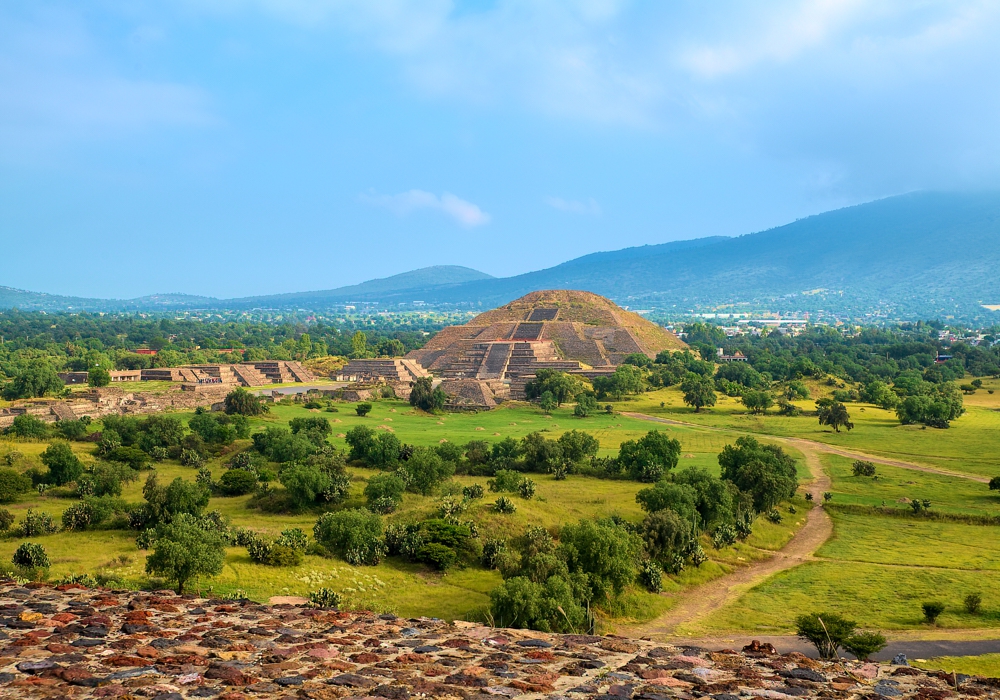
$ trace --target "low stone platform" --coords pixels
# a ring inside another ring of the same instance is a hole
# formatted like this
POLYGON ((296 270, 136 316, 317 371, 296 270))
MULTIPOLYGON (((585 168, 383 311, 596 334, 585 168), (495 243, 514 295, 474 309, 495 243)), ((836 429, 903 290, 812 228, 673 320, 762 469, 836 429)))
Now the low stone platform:
POLYGON ((86 589, 80 586, 0 583, 0 698, 82 697, 240 700, 254 698, 330 698, 367 697, 400 700, 418 697, 476 699, 557 697, 648 700, 757 697, 779 700, 799 698, 915 698, 1000 697, 1000 680, 930 673, 906 667, 844 662, 823 664, 799 654, 776 655, 765 647, 743 653, 686 648, 609 636, 553 635, 428 619, 403 619, 390 615, 313 609, 290 604, 267 606, 245 601, 208 600, 162 592, 148 593, 86 589))

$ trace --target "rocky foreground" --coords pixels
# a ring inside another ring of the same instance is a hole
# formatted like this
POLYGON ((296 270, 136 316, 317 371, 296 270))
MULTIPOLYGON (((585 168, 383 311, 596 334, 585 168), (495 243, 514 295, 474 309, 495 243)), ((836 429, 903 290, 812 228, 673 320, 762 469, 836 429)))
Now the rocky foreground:
POLYGON ((80 586, 0 583, 0 698, 137 697, 171 700, 186 698, 320 698, 369 697, 402 700, 412 697, 456 698, 549 697, 653 700, 706 697, 729 700, 740 697, 785 698, 921 698, 1000 697, 1000 680, 930 673, 908 667, 853 663, 821 663, 795 653, 778 656, 766 647, 713 651, 614 637, 544 634, 428 619, 404 619, 386 615, 182 597, 166 592, 147 593, 87 589, 80 586))

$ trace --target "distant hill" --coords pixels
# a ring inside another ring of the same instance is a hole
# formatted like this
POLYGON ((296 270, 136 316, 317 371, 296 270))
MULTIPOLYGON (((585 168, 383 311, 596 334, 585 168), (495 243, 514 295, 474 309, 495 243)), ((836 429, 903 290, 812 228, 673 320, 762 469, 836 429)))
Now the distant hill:
POLYGON ((1000 193, 917 193, 902 195, 812 216, 774 229, 733 238, 713 237, 590 254, 547 269, 501 279, 465 267, 436 266, 333 290, 222 300, 180 295, 160 295, 125 301, 78 299, 0 288, 0 307, 17 306, 24 309, 161 310, 180 308, 305 308, 314 310, 354 302, 399 308, 418 300, 428 305, 491 308, 540 289, 573 289, 593 292, 628 306, 678 312, 742 307, 846 313, 856 317, 879 315, 895 318, 957 317, 964 319, 987 319, 1000 314, 984 309, 982 304, 1000 304, 1000 193))

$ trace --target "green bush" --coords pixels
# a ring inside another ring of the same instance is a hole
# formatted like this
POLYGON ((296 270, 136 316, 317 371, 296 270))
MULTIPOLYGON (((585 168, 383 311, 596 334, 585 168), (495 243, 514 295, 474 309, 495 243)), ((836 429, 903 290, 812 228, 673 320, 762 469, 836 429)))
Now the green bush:
POLYGON ((672 509, 663 509, 648 514, 641 525, 641 530, 646 552, 648 556, 664 565, 668 565, 672 562, 675 555, 681 555, 692 537, 692 528, 690 520, 684 518, 672 509))
POLYGON ((507 496, 499 496, 492 506, 494 512, 502 514, 512 514, 517 511, 515 504, 507 496))
POLYGON ((484 567, 488 569, 497 569, 500 565, 501 559, 505 554, 507 550, 506 540, 501 539, 487 539, 483 541, 482 548, 481 562, 484 567))
POLYGON ((718 526, 712 534, 712 546, 716 549, 721 549, 724 547, 730 547, 736 543, 736 528, 728 523, 724 523, 718 526))
POLYGON ((884 649, 887 644, 887 639, 880 633, 867 631, 864 631, 850 635, 842 641, 843 648, 853 655, 860 661, 867 662, 870 656, 884 649))
POLYGON ((80 502, 71 505, 62 513, 62 520, 63 528, 67 530, 84 530, 87 526, 91 524, 91 510, 86 503, 80 502))
POLYGON ((324 513, 317 521, 314 527, 315 540, 351 564, 376 566, 386 554, 385 533, 381 517, 365 509, 349 509, 341 511, 324 513))
POLYGON ((835 613, 812 613, 802 615, 796 618, 797 635, 810 642, 815 646, 821 659, 837 659, 837 651, 855 632, 856 623, 835 613))
POLYGON ((357 415, 361 417, 368 415, 371 411, 373 407, 371 403, 367 402, 361 402, 355 406, 355 410, 357 415))
POLYGON ((15 517, 11 512, 6 509, 0 508, 0 533, 8 531, 15 522, 15 517))
POLYGON ((373 475, 369 480, 364 490, 369 509, 375 512, 386 513, 393 512, 402 501, 406 485, 405 481, 398 475, 391 473, 373 475))
POLYGON ((17 500, 18 497, 30 491, 32 487, 31 479, 13 469, 2 468, 0 471, 0 503, 9 503, 17 500))
POLYGON ((861 460, 855 460, 852 465, 852 472, 855 477, 874 477, 876 473, 876 468, 875 464, 869 461, 861 460))
POLYGON ((536 491, 536 485, 534 481, 528 478, 524 478, 519 481, 517 490, 520 496, 525 499, 528 500, 532 499, 535 495, 536 491))
POLYGON ((187 513, 180 513, 169 523, 161 524, 157 526, 152 552, 146 559, 146 573, 159 575, 177 582, 177 593, 182 593, 185 584, 195 576, 212 576, 221 572, 225 558, 225 542, 218 533, 207 531, 200 526, 196 517, 187 513))
POLYGON ((309 602, 312 607, 321 608, 339 608, 342 603, 340 594, 331 589, 324 587, 309 593, 309 602))
POLYGON ((452 567, 455 563, 457 559, 457 554, 453 549, 445 545, 434 543, 427 543, 417 551, 417 556, 419 560, 432 565, 439 570, 444 571, 452 567))
POLYGON ((59 486, 74 481, 81 476, 84 470, 83 464, 73 452, 69 444, 65 442, 60 441, 50 444, 41 455, 41 460, 49 469, 48 481, 59 486))
POLYGON ((552 575, 543 583, 538 583, 520 575, 507 579, 490 592, 490 612, 494 626, 535 629, 548 632, 570 633, 578 631, 585 632, 589 626, 587 612, 575 597, 572 585, 564 578, 552 575))
POLYGON ((662 579, 663 571, 659 564, 653 560, 647 559, 642 564, 639 571, 639 581, 650 593, 660 593, 662 590, 662 579))
POLYGON ((49 433, 48 425, 44 422, 32 415, 25 413, 15 417, 12 423, 4 432, 9 435, 19 438, 30 439, 43 439, 47 437, 49 433))
POLYGON ((481 484, 476 483, 469 486, 463 487, 462 492, 463 499, 468 500, 476 500, 484 498, 484 490, 481 484))
POLYGON ((631 479, 642 482, 651 483, 659 481, 665 473, 676 467, 681 451, 680 442, 657 430, 652 430, 638 440, 631 440, 623 442, 620 447, 618 460, 622 468, 631 479))
POLYGON ((236 414, 246 416, 259 416, 269 411, 269 406, 265 403, 257 396, 242 388, 237 388, 225 396, 224 405, 224 409, 227 414, 236 414))
POLYGON ((22 521, 18 525, 16 529, 16 535, 23 537, 31 537, 54 533, 59 529, 51 516, 47 513, 43 512, 36 512, 29 508, 22 521))
POLYGON ((40 544, 28 542, 23 542, 18 547, 12 557, 12 563, 16 566, 26 569, 43 569, 50 567, 50 561, 44 547, 40 544))
POLYGON ((279 475, 279 480, 286 489, 294 507, 303 508, 314 505, 333 484, 331 477, 319 467, 305 464, 297 464, 282 469, 279 475))
POLYGON ((928 602, 924 602, 921 607, 926 621, 930 624, 936 624, 937 619, 945 611, 945 606, 943 603, 935 601, 930 601, 928 602))
POLYGON ((981 608, 982 600, 981 594, 977 593, 971 593, 964 598, 964 607, 969 614, 978 614, 981 608))
POLYGON ((524 477, 518 472, 511 470, 502 469, 495 472, 494 478, 488 480, 487 484, 490 491, 496 493, 512 493, 518 491, 519 485, 524 477))
POLYGON ((219 480, 217 486, 218 490, 225 496, 239 496, 254 492, 258 486, 258 480, 256 475, 248 470, 240 469, 228 469, 219 480))
POLYGON ((455 472, 455 467, 454 463, 443 460, 436 452, 426 448, 418 447, 413 450, 413 454, 402 465, 402 469, 407 478, 407 490, 424 495, 432 495, 441 483, 453 476, 455 472))

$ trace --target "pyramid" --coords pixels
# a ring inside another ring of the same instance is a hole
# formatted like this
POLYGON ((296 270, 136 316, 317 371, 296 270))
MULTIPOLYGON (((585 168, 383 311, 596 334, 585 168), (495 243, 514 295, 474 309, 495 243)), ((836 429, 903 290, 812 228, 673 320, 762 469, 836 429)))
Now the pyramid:
POLYGON ((537 369, 548 368, 566 371, 610 371, 631 353, 642 353, 653 359, 660 351, 682 349, 687 346, 670 332, 635 313, 626 311, 605 298, 589 292, 566 290, 550 290, 531 293, 508 304, 479 315, 464 325, 444 328, 422 348, 406 355, 429 371, 442 377, 489 379, 509 379, 534 373, 537 369))

